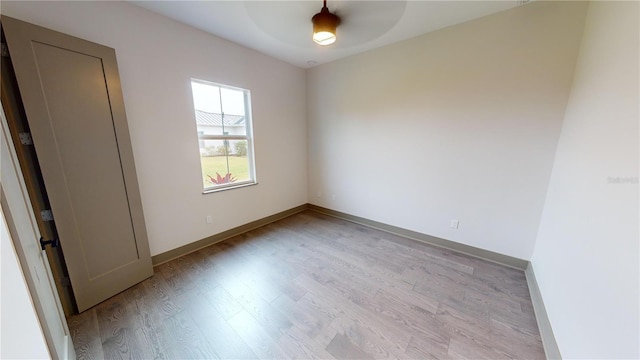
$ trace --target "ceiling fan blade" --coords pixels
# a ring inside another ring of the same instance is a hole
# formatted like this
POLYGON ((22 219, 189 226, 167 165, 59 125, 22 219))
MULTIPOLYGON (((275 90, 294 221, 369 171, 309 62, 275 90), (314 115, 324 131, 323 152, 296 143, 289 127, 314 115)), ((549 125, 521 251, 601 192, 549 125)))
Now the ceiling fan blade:
MULTIPOLYGON (((406 6, 406 0, 382 1, 360 1, 328 0, 327 5, 329 10, 341 18, 341 22, 337 29, 338 40, 332 47, 342 48, 360 45, 379 37, 394 27, 403 16, 406 6)), ((311 39, 312 29, 311 17, 320 11, 323 1, 246 1, 245 6, 248 14, 256 26, 266 34, 289 45, 304 48, 312 48, 316 46, 311 39)))

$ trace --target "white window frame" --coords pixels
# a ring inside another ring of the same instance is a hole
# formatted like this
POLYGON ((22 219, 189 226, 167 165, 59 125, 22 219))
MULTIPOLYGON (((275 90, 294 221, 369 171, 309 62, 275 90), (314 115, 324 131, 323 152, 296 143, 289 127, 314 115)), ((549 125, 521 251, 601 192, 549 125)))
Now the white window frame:
MULTIPOLYGON (((223 117, 223 134, 219 135, 213 134, 201 134, 196 130, 198 137, 198 147, 200 150, 200 141, 207 140, 245 140, 247 144, 247 157, 249 169, 249 179, 245 181, 235 182, 207 187, 203 185, 203 194, 211 193, 235 188, 253 185, 257 184, 255 165, 253 138, 250 90, 194 78, 192 78, 191 82, 228 89, 242 92, 244 96, 245 124, 245 135, 224 135, 224 117, 223 104, 221 104, 221 113, 223 117)), ((201 178, 205 175, 201 163, 201 178)), ((195 119, 195 106, 194 108, 194 121, 195 119)))

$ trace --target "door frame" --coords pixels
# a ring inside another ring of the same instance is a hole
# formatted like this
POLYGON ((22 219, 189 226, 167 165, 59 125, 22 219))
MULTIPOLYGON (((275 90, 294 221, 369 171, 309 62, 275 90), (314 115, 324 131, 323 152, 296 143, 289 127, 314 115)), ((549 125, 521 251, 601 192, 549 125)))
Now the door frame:
MULTIPOLYGON (((29 198, 9 130, 2 102, 0 102, 1 129, 0 134, 7 145, 12 164, 10 174, 3 173, 0 183, 0 201, 13 245, 18 257, 18 262, 22 271, 38 321, 44 336, 49 354, 52 359, 75 359, 76 355, 64 313, 56 289, 52 287, 51 291, 56 303, 56 315, 66 332, 66 340, 64 344, 55 344, 48 325, 44 307, 36 289, 36 281, 33 277, 22 243, 20 235, 16 230, 19 224, 15 222, 13 213, 20 210, 23 205, 31 219, 31 225, 35 234, 39 236, 39 230, 35 224, 35 218, 31 204, 31 199, 29 198), (16 177, 18 184, 18 188, 6 188, 5 177, 16 177), (6 196, 7 192, 20 193, 20 200, 25 204, 18 204, 16 200, 12 200, 6 196), (58 353, 57 349, 62 349, 62 354, 58 353)), ((44 267, 51 284, 52 276, 46 256, 43 256, 44 267)), ((30 239, 35 242, 39 240, 30 239)))
MULTIPOLYGON (((42 217, 37 215, 42 211, 51 209, 40 169, 36 153, 33 145, 21 145, 19 137, 21 132, 29 132, 28 123, 23 109, 10 55, 8 53, 2 55, 3 64, 1 78, 1 99, 4 113, 25 183, 40 233, 46 239, 59 238, 53 221, 44 221, 42 217)), ((68 275, 61 245, 55 247, 47 246, 46 252, 63 310, 66 317, 78 313, 68 275)), ((3 48, 7 43, 3 42, 3 48)))

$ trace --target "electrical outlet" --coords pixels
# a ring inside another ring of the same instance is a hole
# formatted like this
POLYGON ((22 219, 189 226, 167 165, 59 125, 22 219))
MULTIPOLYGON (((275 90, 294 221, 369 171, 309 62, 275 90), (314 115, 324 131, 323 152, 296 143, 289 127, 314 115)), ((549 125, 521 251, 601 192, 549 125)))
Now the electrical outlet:
POLYGON ((450 227, 453 229, 458 229, 459 227, 459 220, 455 219, 452 219, 450 223, 450 227))
POLYGON ((332 200, 335 200, 336 199, 336 195, 334 194, 331 195, 332 200))
POLYGON ((321 198, 322 196, 322 192, 318 191, 317 194, 317 198, 321 198))
POLYGON ((211 215, 207 215, 206 218, 206 223, 208 224, 212 224, 212 217, 211 215))

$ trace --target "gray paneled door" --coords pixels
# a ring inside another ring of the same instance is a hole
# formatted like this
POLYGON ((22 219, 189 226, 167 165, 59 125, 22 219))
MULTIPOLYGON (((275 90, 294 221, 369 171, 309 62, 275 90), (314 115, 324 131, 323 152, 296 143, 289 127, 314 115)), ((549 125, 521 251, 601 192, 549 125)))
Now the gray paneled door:
POLYGON ((67 265, 78 308, 81 312, 94 305, 149 277, 153 273, 138 184, 135 169, 114 49, 73 37, 11 18, 2 16, 2 24, 42 173, 67 265))

